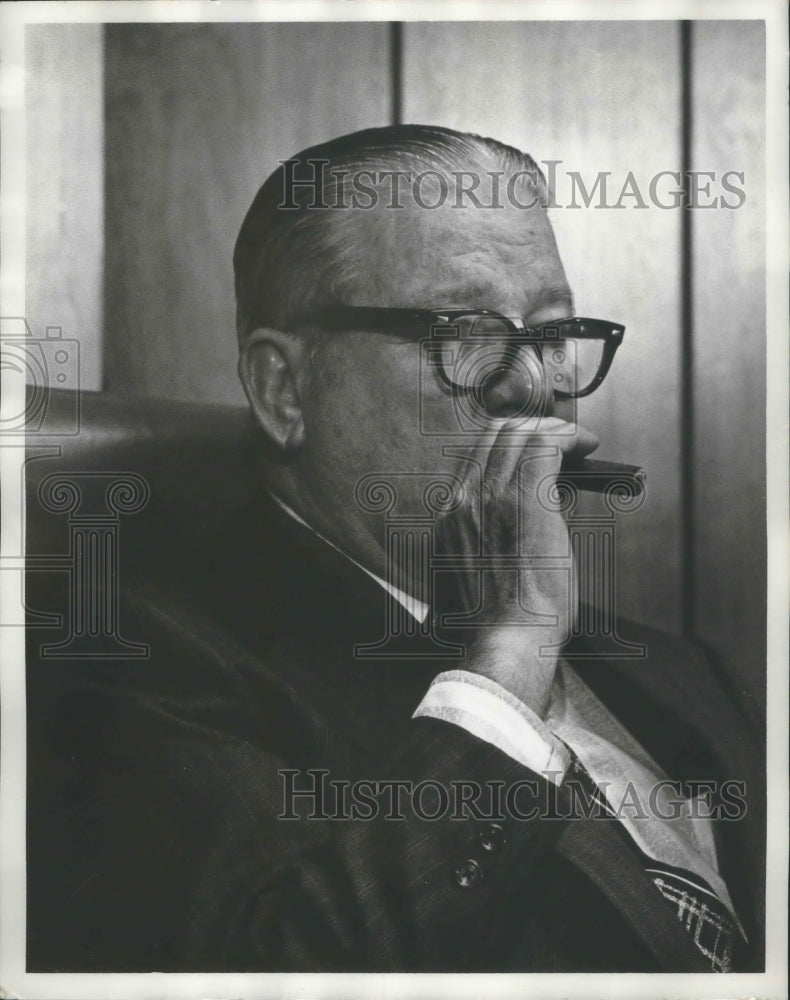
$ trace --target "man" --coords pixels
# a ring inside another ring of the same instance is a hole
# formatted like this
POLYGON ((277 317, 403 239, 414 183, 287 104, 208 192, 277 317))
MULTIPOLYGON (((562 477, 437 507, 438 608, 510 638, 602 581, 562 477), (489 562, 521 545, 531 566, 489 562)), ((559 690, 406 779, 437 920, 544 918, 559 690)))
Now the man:
POLYGON ((69 792, 41 792, 37 815, 57 813, 57 836, 33 813, 32 953, 36 966, 91 970, 468 971, 723 971, 760 968, 759 755, 714 669, 691 647, 648 630, 620 630, 645 655, 607 661, 599 636, 568 645, 576 614, 576 580, 563 513, 549 499, 561 466, 593 451, 596 439, 576 422, 576 400, 600 384, 623 332, 615 322, 573 319, 572 298, 545 211, 544 183, 531 158, 499 143, 431 126, 370 129, 305 151, 279 168, 259 191, 242 226, 235 253, 240 373, 255 421, 254 458, 262 493, 209 544, 169 535, 167 553, 145 551, 125 596, 124 622, 152 648, 147 663, 81 663, 46 679, 39 717, 57 721, 43 751, 69 792), (706 810, 693 794, 693 781, 706 781, 713 798, 706 810))

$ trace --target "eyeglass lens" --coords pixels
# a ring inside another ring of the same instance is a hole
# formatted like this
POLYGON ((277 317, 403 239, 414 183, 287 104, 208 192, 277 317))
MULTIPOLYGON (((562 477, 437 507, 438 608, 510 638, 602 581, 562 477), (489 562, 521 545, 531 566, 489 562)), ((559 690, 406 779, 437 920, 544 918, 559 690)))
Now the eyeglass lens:
POLYGON ((542 328, 538 337, 519 336, 518 330, 498 317, 453 317, 452 323, 432 331, 446 341, 442 346, 441 357, 446 376, 453 385, 463 388, 478 386, 497 371, 507 368, 522 369, 532 382, 536 377, 534 359, 540 358, 547 389, 573 395, 582 392, 594 382, 603 361, 604 339, 589 339, 571 335, 586 331, 577 324, 556 324, 542 328))

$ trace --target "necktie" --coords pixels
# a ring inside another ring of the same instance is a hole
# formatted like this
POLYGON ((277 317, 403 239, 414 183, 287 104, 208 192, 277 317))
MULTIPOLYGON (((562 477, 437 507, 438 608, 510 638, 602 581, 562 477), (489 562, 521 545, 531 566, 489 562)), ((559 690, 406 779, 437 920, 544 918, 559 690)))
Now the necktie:
MULTIPOLYGON (((634 850, 639 852, 643 867, 656 889, 673 909, 678 919, 714 972, 728 972, 732 970, 732 958, 736 929, 727 910, 710 887, 696 874, 664 864, 646 856, 634 844, 634 850)), ((603 794, 573 750, 569 748, 572 775, 588 801, 584 808, 589 816, 591 806, 596 816, 616 819, 603 794)))

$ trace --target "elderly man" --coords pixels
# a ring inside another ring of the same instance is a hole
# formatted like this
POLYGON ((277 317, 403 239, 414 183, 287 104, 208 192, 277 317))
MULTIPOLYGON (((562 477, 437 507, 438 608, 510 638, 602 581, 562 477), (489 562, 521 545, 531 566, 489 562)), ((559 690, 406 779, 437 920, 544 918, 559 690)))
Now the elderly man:
POLYGON ((576 614, 576 581, 566 523, 550 496, 563 463, 578 463, 597 443, 576 421, 577 401, 601 384, 624 332, 616 322, 574 318, 572 298, 546 213, 544 182, 531 158, 498 142, 435 127, 401 126, 367 130, 312 148, 285 162, 260 189, 242 226, 235 252, 240 374, 255 419, 254 458, 261 495, 209 545, 172 541, 167 559, 145 558, 124 604, 127 627, 152 647, 148 663, 79 664, 57 682, 79 698, 81 759, 61 850, 73 867, 48 883, 53 925, 68 910, 70 930, 37 954, 61 968, 326 971, 726 971, 761 967, 758 755, 714 668, 692 647, 654 632, 619 626, 635 657, 606 660, 604 636, 569 642, 576 614))

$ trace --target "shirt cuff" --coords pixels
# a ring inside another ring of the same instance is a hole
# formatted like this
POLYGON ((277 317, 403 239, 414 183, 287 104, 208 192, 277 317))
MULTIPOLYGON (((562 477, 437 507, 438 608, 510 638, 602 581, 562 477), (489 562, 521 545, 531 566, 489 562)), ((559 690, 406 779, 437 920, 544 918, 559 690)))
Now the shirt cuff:
POLYGON ((556 785, 560 784, 570 763, 570 756, 564 744, 555 737, 536 713, 498 683, 482 675, 462 670, 452 670, 438 674, 412 716, 440 719, 463 728, 473 735, 495 746, 510 757, 536 773, 541 774, 556 785))

